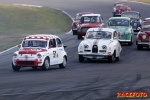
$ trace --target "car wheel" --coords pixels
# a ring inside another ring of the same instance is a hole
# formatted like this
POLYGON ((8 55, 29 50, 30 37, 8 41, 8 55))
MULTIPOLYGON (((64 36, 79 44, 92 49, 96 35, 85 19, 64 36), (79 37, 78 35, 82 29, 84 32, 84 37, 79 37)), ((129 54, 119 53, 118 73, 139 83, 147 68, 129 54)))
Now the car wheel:
POLYGON ((21 67, 19 66, 14 66, 13 62, 12 64, 12 69, 15 71, 19 71, 21 67))
POLYGON ((131 40, 128 44, 130 47, 133 43, 133 41, 131 37, 131 40))
POLYGON ((75 35, 78 33, 76 31, 72 30, 74 36, 75 35))
POLYGON ((116 61, 119 61, 120 60, 120 56, 118 56, 117 58, 116 56, 116 61))
POLYGON ((116 59, 115 54, 111 54, 113 55, 111 57, 110 55, 108 59, 110 63, 113 63, 116 59))
POLYGON ((137 46, 137 50, 141 50, 143 47, 144 46, 138 45, 137 46))
POLYGON ((79 36, 78 34, 78 40, 82 39, 81 38, 80 34, 79 36))
POLYGON ((84 57, 81 55, 79 55, 79 62, 84 62, 84 57))
POLYGON ((63 58, 63 62, 60 64, 59 65, 60 68, 65 68, 67 63, 67 60, 65 56, 63 58))
POLYGON ((44 70, 44 71, 48 70, 50 66, 50 62, 48 58, 45 58, 44 62, 42 66, 42 70, 44 70))
POLYGON ((113 17, 115 17, 115 13, 113 13, 113 17))

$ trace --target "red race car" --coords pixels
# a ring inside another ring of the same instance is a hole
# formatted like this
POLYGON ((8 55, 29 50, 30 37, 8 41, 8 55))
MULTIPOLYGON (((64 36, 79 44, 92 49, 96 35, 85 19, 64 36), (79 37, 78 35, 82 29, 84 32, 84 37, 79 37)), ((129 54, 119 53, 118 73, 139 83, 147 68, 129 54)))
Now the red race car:
POLYGON ((78 39, 82 39, 82 36, 85 36, 86 33, 89 28, 93 28, 100 27, 104 26, 103 19, 101 15, 99 14, 85 14, 87 15, 82 15, 82 16, 79 23, 77 23, 77 37, 78 39))
POLYGON ((144 47, 150 48, 150 20, 145 20, 147 21, 143 21, 142 23, 140 32, 137 34, 136 45, 137 45, 137 49, 140 50, 144 47))
POLYGON ((128 5, 127 2, 117 2, 114 4, 113 13, 113 17, 121 16, 121 13, 125 11, 131 11, 131 9, 128 5))
POLYGON ((75 18, 72 24, 72 29, 73 35, 76 35, 77 33, 77 28, 76 24, 80 21, 82 15, 87 14, 92 14, 92 12, 79 12, 81 13, 77 13, 75 18))

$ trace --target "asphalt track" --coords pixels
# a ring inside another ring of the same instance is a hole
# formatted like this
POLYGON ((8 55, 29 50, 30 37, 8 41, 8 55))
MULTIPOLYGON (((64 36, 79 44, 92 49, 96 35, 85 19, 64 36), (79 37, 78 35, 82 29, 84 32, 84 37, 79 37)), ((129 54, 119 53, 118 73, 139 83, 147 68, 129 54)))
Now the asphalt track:
MULTIPOLYGON (((62 39, 64 44, 68 46, 66 50, 68 54, 68 63, 66 69, 61 69, 57 66, 53 66, 47 71, 42 71, 39 69, 35 71, 30 68, 23 68, 18 72, 14 72, 11 67, 11 61, 13 53, 18 47, 8 51, 0 55, 0 100, 96 100, 94 99, 101 100, 112 100, 119 99, 116 96, 116 92, 120 92, 133 91, 137 92, 140 91, 145 91, 148 93, 148 97, 150 97, 150 54, 150 50, 145 49, 137 52, 136 48, 135 41, 133 46, 122 45, 123 51, 121 55, 121 61, 113 63, 109 63, 106 61, 87 61, 83 63, 79 63, 78 60, 77 47, 81 40, 77 40, 77 37, 72 35, 72 33, 68 34, 59 35, 62 39)), ((118 0, 61 0, 57 1, 51 0, 0 0, 0 3, 15 3, 35 5, 44 6, 61 9, 63 10, 73 17, 74 17, 77 12, 88 11, 95 13, 99 13, 103 16, 105 21, 112 16, 112 12, 113 4, 118 0)), ((140 12, 143 18, 150 17, 149 8, 150 10, 150 5, 145 5, 143 4, 130 2, 129 4, 132 8, 132 10, 136 10, 140 12)))

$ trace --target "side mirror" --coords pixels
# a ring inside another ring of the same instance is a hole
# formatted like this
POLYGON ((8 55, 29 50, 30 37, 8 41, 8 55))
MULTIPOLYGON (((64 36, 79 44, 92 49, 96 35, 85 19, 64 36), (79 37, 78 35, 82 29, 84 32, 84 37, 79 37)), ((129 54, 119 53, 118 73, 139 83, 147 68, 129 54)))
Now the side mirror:
POLYGON ((64 45, 62 46, 65 48, 68 46, 64 45))
POLYGON ((22 47, 21 46, 21 44, 18 44, 18 48, 22 47))

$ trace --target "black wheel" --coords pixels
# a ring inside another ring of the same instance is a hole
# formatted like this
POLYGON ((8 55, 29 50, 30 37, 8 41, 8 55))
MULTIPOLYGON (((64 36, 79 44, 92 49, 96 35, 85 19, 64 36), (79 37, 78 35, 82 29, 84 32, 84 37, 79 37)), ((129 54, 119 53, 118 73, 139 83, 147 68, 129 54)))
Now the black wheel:
POLYGON ((141 50, 143 47, 143 46, 137 44, 137 50, 141 50))
POLYGON ((81 55, 79 55, 79 62, 84 62, 84 57, 81 55))
POLYGON ((76 36, 77 32, 76 30, 72 30, 74 36, 75 34, 76 36))
POLYGON ((131 36, 131 40, 128 44, 129 46, 133 45, 133 41, 131 36))
POLYGON ((19 66, 14 66, 13 62, 12 64, 12 69, 15 71, 19 71, 21 67, 19 66))
POLYGON ((60 64, 59 65, 60 68, 65 68, 67 63, 67 60, 65 56, 63 58, 63 62, 60 64))
POLYGON ((45 71, 49 69, 50 65, 50 60, 47 58, 46 57, 42 66, 42 70, 43 70, 45 71))
POLYGON ((113 17, 115 17, 115 13, 113 13, 113 17))
POLYGON ((119 61, 120 60, 120 56, 118 56, 117 58, 116 56, 116 61, 119 61))
POLYGON ((78 35, 77 36, 78 40, 80 40, 82 36, 78 35))
POLYGON ((110 63, 113 63, 116 59, 115 54, 112 54, 112 56, 109 56, 108 59, 110 63))
POLYGON ((38 68, 34 66, 34 67, 31 68, 34 70, 36 70, 38 68))

